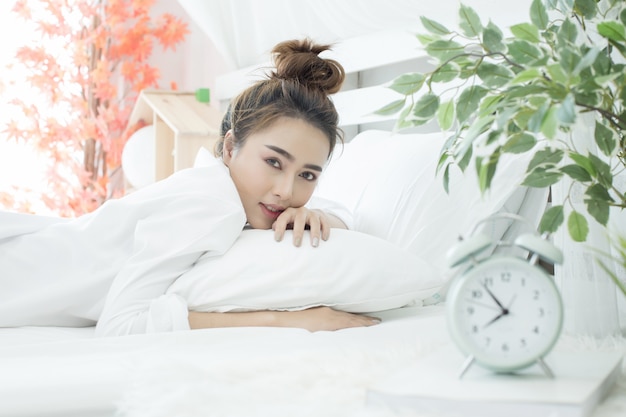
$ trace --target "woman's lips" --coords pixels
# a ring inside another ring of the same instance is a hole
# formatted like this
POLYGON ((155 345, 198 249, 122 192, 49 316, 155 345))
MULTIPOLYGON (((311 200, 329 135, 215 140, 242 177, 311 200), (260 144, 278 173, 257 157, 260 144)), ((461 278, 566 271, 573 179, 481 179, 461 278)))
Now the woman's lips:
POLYGON ((264 203, 259 203, 261 209, 264 214, 265 215, 273 220, 276 220, 284 210, 283 208, 275 206, 263 204, 264 203))

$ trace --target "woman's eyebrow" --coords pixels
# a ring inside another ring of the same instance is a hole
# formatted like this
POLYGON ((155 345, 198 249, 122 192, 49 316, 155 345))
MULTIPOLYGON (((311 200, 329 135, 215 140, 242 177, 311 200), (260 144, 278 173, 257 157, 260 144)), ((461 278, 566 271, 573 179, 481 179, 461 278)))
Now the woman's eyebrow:
MULTIPOLYGON (((295 157, 291 154, 285 150, 279 147, 272 145, 265 145, 267 148, 272 150, 280 154, 290 161, 291 162, 295 161, 295 157)), ((304 167, 320 172, 323 170, 321 166, 312 164, 305 164, 304 167)))

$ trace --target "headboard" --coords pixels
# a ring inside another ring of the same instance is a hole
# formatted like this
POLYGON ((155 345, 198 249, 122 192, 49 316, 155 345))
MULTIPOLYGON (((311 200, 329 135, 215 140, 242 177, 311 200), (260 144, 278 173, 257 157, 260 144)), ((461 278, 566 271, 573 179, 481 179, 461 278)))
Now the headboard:
MULTIPOLYGON (((325 52, 323 56, 334 59, 343 65, 346 72, 346 80, 341 91, 332 97, 340 116, 340 124, 348 141, 361 131, 372 128, 389 130, 394 126, 393 116, 385 116, 373 115, 374 111, 396 99, 401 98, 398 94, 384 86, 399 75, 408 72, 425 72, 430 67, 425 52, 421 50, 421 46, 415 34, 404 30, 388 30, 373 33, 336 42, 330 51, 325 52)), ((221 110, 225 110, 230 100, 250 84, 259 79, 271 66, 268 55, 267 62, 241 69, 218 77, 214 97, 219 101, 221 110)), ((431 125, 422 126, 420 131, 432 131, 436 128, 431 125)))

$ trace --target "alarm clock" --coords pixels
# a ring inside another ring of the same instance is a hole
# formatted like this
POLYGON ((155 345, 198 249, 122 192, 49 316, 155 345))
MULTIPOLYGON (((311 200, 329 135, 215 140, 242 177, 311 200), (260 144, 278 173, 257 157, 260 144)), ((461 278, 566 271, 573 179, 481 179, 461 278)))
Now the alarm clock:
MULTIPOLYGON (((498 373, 513 373, 537 363, 550 378, 554 375, 543 359, 553 348, 561 333, 563 322, 563 309, 561 296, 553 280, 537 262, 540 258, 552 263, 562 263, 562 253, 544 236, 540 236, 536 232, 519 234, 512 242, 494 242, 484 233, 473 234, 451 249, 447 255, 450 267, 461 266, 461 271, 452 279, 446 298, 446 316, 448 329, 452 339, 457 346, 467 357, 460 373, 461 378, 473 363, 498 373), (493 251, 499 246, 509 246, 520 249, 529 256, 503 255, 493 251)), ((483 220, 488 221, 503 217, 515 220, 527 220, 522 217, 507 213, 501 213, 483 220)))

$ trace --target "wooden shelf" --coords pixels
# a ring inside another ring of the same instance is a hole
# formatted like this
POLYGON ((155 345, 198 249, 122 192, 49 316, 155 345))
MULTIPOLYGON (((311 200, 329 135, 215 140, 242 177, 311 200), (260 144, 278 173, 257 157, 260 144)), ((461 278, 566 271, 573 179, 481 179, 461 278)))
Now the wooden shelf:
POLYGON ((219 137, 219 129, 223 114, 207 103, 198 102, 193 92, 184 92, 161 90, 143 90, 140 95, 131 114, 129 121, 129 127, 142 120, 149 124, 154 125, 155 137, 155 159, 154 164, 156 181, 164 179, 176 171, 193 166, 197 152, 203 146, 211 150, 219 137))

